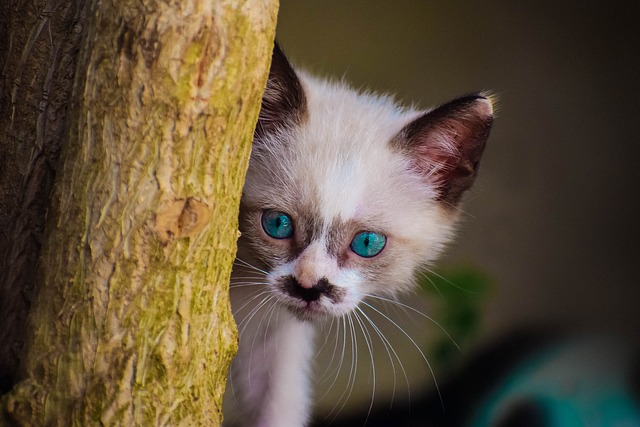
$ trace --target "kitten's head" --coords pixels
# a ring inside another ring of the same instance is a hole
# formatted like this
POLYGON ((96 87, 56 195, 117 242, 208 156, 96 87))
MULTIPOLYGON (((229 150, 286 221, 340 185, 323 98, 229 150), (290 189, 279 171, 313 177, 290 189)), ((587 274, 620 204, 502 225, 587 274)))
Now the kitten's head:
POLYGON ((255 135, 241 206, 239 256, 258 264, 268 271, 268 286, 279 301, 303 320, 348 313, 367 295, 391 295, 412 286, 416 272, 434 260, 452 236, 461 196, 471 185, 477 173, 478 163, 491 127, 493 112, 491 100, 481 94, 460 98, 431 111, 402 110, 387 98, 357 93, 344 85, 320 81, 304 74, 296 73, 276 44, 269 78, 255 135))

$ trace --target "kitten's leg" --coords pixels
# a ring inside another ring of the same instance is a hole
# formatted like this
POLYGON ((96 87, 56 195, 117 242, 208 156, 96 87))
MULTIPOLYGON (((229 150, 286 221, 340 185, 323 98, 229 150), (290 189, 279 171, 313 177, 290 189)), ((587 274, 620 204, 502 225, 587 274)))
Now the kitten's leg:
POLYGON ((309 375, 312 362, 314 329, 311 324, 299 321, 286 311, 282 311, 271 318, 269 327, 264 326, 254 330, 245 330, 241 337, 238 355, 233 366, 233 391, 236 406, 234 417, 237 425, 249 427, 303 427, 308 421, 311 404, 311 397, 309 385, 309 375))
POLYGON ((311 324, 294 319, 287 313, 285 322, 282 318, 278 330, 272 331, 275 339, 269 344, 273 346, 264 359, 271 367, 270 375, 268 380, 269 384, 264 403, 257 425, 261 427, 300 427, 307 424, 311 405, 311 397, 309 381, 313 350, 313 328, 311 324))

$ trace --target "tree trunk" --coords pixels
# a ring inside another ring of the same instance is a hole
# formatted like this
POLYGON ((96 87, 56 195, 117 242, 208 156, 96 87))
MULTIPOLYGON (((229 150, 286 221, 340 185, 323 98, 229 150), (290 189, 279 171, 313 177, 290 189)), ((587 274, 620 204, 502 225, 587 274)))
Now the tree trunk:
MULTIPOLYGON (((74 2, 50 0, 43 5, 34 2, 30 34, 13 36, 21 24, 4 25, 9 46, 3 64, 0 108, 12 107, 12 117, 0 119, 4 130, 31 123, 27 131, 0 134, 2 146, 30 143, 37 158, 46 149, 48 126, 53 92, 66 89, 54 82, 73 81, 71 95, 62 97, 58 112, 67 119, 59 129, 62 149, 50 203, 37 276, 30 273, 37 253, 15 268, 9 280, 3 275, 2 296, 18 297, 30 311, 25 347, 14 336, 12 349, 21 359, 18 382, 2 399, 1 420, 19 425, 218 425, 227 371, 237 340, 228 300, 228 280, 236 248, 238 207, 253 131, 267 74, 275 27, 277 1, 235 0, 164 2, 122 0, 74 2), (12 65, 35 53, 33 46, 50 49, 41 55, 45 60, 29 82, 12 65), (39 112, 19 108, 24 86, 36 85, 39 112), (62 70, 61 53, 72 54, 77 66, 62 70), (22 286, 25 277, 32 277, 35 288, 32 294, 22 286), (74 37, 80 48, 74 51, 74 37)), ((33 170, 14 160, 15 170, 0 174, 3 186, 22 177, 20 190, 3 191, 1 196, 18 194, 13 215, 1 235, 13 240, 19 232, 19 211, 29 208, 26 198, 37 199, 46 195, 24 197, 25 179, 33 170)), ((19 5, 0 8, 0 19, 20 20, 19 5)), ((20 328, 24 318, 20 309, 12 322, 20 328)), ((16 251, 7 245, 7 266, 16 251)))
POLYGON ((0 394, 10 389, 15 380, 25 338, 25 325, 32 296, 38 289, 35 266, 38 261, 47 208, 66 121, 68 102, 72 87, 80 36, 80 14, 84 9, 84 0, 53 6, 50 2, 39 5, 34 2, 0 1, 0 272, 0 369, 0 394))

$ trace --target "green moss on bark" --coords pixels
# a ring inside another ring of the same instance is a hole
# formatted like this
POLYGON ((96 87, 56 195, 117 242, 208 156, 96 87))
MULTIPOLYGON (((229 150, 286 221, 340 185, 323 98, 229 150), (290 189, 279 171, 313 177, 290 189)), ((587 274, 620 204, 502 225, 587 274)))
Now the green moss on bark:
POLYGON ((31 336, 24 365, 24 378, 2 402, 4 418, 21 425, 218 425, 227 370, 238 343, 228 300, 228 285, 237 236, 237 212, 255 123, 266 78, 275 27, 277 2, 249 1, 155 4, 138 11, 138 2, 93 3, 76 79, 68 140, 63 148, 61 168, 52 198, 51 218, 42 259, 42 289, 32 308, 31 336))

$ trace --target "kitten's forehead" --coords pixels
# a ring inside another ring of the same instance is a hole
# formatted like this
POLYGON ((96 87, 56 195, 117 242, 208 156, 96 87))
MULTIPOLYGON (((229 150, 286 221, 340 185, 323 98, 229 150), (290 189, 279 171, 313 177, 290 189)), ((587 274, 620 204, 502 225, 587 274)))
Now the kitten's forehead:
POLYGON ((427 248, 439 245, 431 239, 447 234, 441 231, 434 201, 435 190, 412 171, 412 165, 406 154, 396 149, 391 142, 418 113, 400 109, 389 99, 359 94, 343 85, 327 83, 304 77, 302 81, 308 106, 304 120, 265 136, 254 147, 243 195, 244 204, 255 211, 267 209, 280 210, 292 215, 296 230, 296 250, 287 256, 294 255, 316 239, 323 240, 329 252, 343 250, 358 231, 375 231, 394 236, 392 240, 417 253, 424 253, 427 248))
POLYGON ((296 133, 296 147, 301 151, 297 152, 295 169, 298 182, 305 186, 300 193, 314 199, 306 201, 318 207, 324 223, 328 224, 352 220, 379 210, 389 196, 384 193, 397 185, 398 171, 406 167, 399 156, 391 148, 389 143, 408 121, 407 115, 400 115, 397 108, 390 99, 358 94, 344 85, 313 82, 308 82, 309 77, 304 77, 303 81, 311 114, 296 133))

